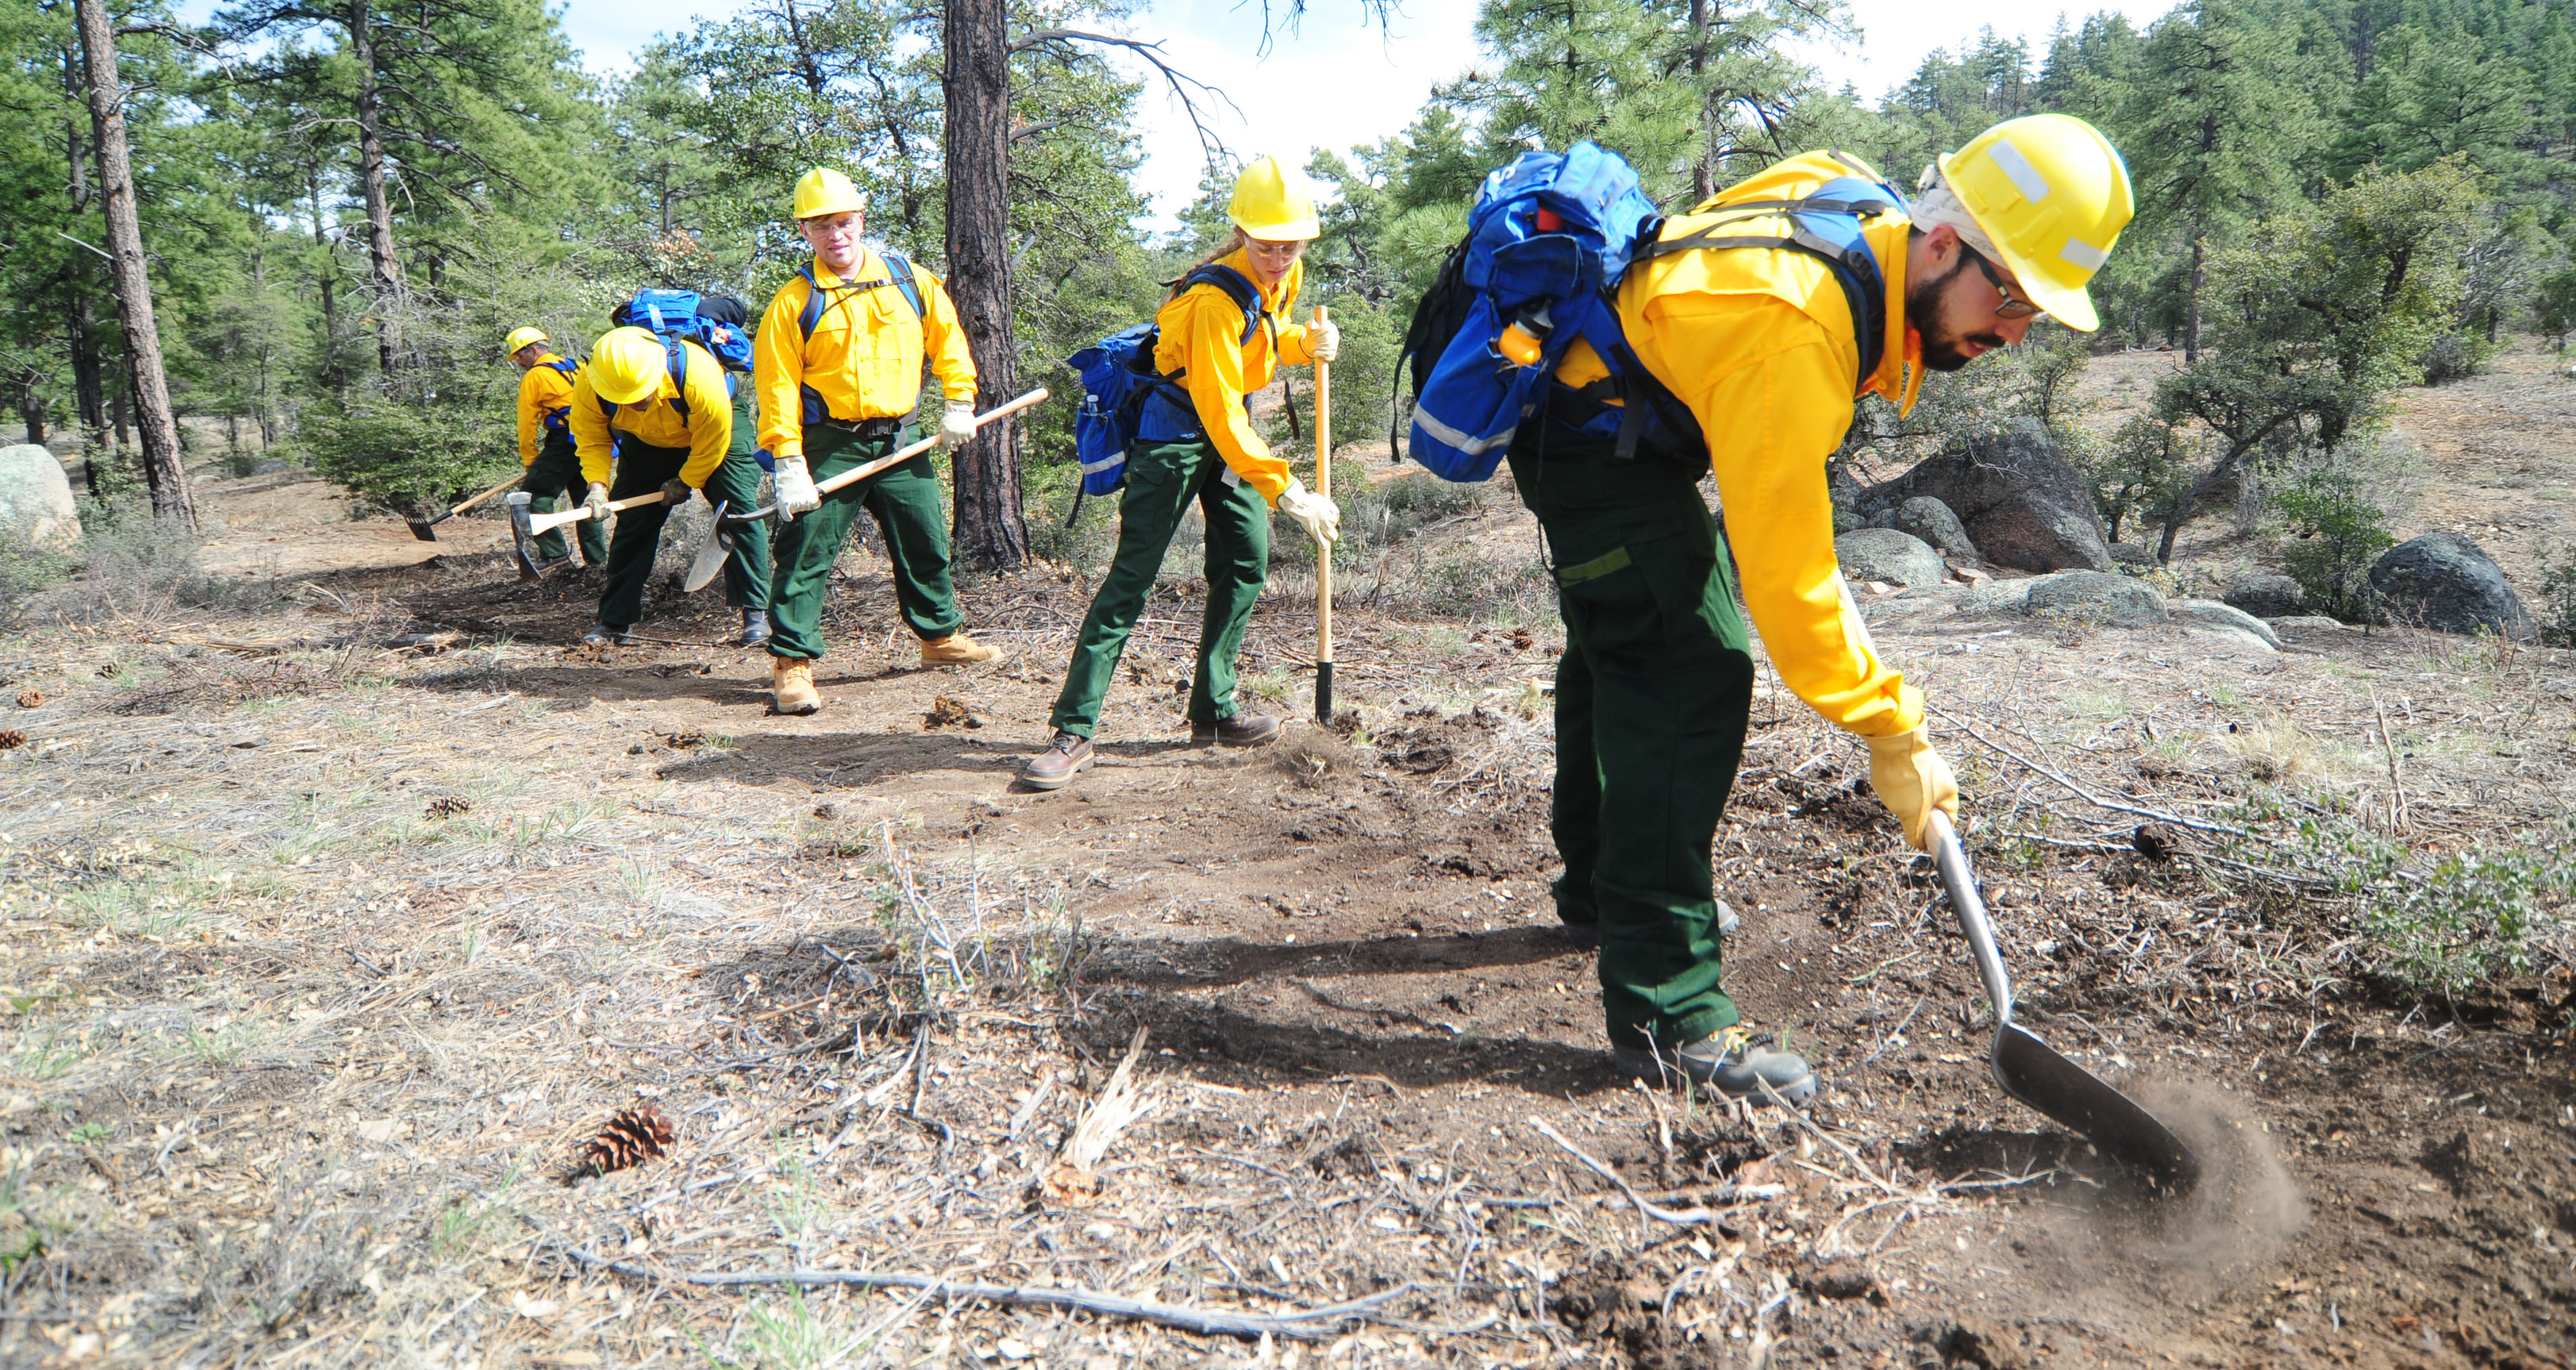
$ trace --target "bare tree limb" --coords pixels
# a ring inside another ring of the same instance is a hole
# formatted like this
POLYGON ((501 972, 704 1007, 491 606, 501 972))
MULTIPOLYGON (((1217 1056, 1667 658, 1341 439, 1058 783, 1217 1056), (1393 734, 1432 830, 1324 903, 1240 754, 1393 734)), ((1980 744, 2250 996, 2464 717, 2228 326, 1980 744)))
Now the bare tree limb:
POLYGON ((1292 1314, 1270 1315, 1169 1304, 1076 1288, 1041 1286, 1014 1286, 952 1281, 931 1274, 846 1270, 793 1270, 781 1272, 717 1272, 664 1270, 633 1262, 613 1260, 568 1243, 557 1248, 579 1265, 656 1283, 673 1282, 716 1288, 789 1285, 805 1287, 909 1288, 953 1302, 979 1300, 1028 1306, 1066 1308, 1160 1324, 1204 1335, 1311 1340, 1332 1336, 1346 1324, 1379 1321, 1377 1309, 1416 1288, 1410 1283, 1358 1300, 1292 1314))
POLYGON ((1172 94, 1181 102, 1208 159, 1215 160, 1226 150, 1223 139, 1211 129, 1192 92, 1221 101, 1240 118, 1244 117, 1241 108, 1223 90, 1180 71, 1167 60, 1162 43, 1066 27, 1030 31, 1011 41, 1011 51, 1017 53, 1051 43, 1086 42, 1127 49, 1147 61, 1163 76, 1172 94))

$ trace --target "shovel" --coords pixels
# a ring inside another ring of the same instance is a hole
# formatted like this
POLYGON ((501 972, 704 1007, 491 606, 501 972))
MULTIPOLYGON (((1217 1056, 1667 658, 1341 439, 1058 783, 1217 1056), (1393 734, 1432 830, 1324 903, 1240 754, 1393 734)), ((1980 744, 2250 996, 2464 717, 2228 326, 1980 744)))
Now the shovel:
MULTIPOLYGON (((534 555, 534 540, 543 533, 593 517, 586 503, 561 512, 537 514, 531 512, 532 497, 527 491, 516 492, 506 501, 512 526, 514 558, 523 579, 537 580, 542 574, 534 555)), ((656 490, 645 494, 609 503, 608 508, 612 513, 642 506, 665 502, 663 494, 656 490)))
POLYGON ((1972 871, 1945 814, 1935 811, 1928 818, 1932 850, 1944 885, 1974 953, 1977 967, 1999 1022, 1990 1055, 1993 1077, 2008 1095, 2091 1141, 2096 1149, 2171 1196, 2189 1193, 2199 1177, 2199 1162, 2171 1130, 2141 1106, 2055 1050, 2012 1019, 2014 1003, 2009 977, 2001 958, 1972 871))
POLYGON ((437 538, 433 530, 436 525, 481 503, 519 483, 525 476, 524 470, 520 474, 475 495, 433 517, 407 519, 408 526, 417 539, 435 542, 437 538))
MULTIPOLYGON (((720 572, 734 545, 734 530, 759 519, 778 519, 778 506, 774 503, 737 514, 727 514, 725 504, 717 503, 711 530, 694 554, 683 587, 691 594, 711 583, 720 572)), ((847 470, 816 484, 817 495, 828 494, 900 464, 936 446, 936 437, 919 440, 886 456, 847 470)), ((1047 400, 1050 393, 1042 386, 975 417, 977 428, 1047 400)))

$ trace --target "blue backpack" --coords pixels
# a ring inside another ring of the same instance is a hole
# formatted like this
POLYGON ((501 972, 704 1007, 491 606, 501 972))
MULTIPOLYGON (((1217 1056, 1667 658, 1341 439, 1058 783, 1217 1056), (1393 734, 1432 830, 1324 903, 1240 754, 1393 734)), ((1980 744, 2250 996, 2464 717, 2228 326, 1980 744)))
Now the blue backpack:
POLYGON ((1405 344, 1415 366, 1416 404, 1410 451, 1426 468, 1453 482, 1488 479, 1523 422, 1545 415, 1589 436, 1612 441, 1621 460, 1647 451, 1704 462, 1706 444, 1694 417, 1637 359, 1618 321, 1614 293, 1633 263, 1681 251, 1739 248, 1793 249, 1826 261, 1853 311, 1863 377, 1877 371, 1885 342, 1885 279, 1862 233, 1867 220, 1908 207, 1904 198, 1865 166, 1839 153, 1831 154, 1853 171, 1799 200, 1745 200, 1712 207, 1719 218, 1675 239, 1662 238, 1664 220, 1620 156, 1585 140, 1562 154, 1530 151, 1488 176, 1471 213, 1469 233, 1418 310, 1405 344), (1554 371, 1577 337, 1587 342, 1610 374, 1578 389, 1554 382, 1554 371), (1766 217, 1788 219, 1790 234, 1729 234, 1766 217))
MULTIPOLYGON (((1204 430, 1186 390, 1179 383, 1186 371, 1164 375, 1153 368, 1159 337, 1158 325, 1147 322, 1112 335, 1066 359, 1079 376, 1084 392, 1076 417, 1076 446, 1084 495, 1105 497, 1122 486, 1130 449, 1139 441, 1197 437, 1204 430)), ((1201 284, 1214 284, 1245 313, 1245 325, 1237 346, 1247 342, 1270 319, 1257 286, 1240 271, 1212 263, 1196 268, 1178 282, 1183 293, 1201 284)))
MULTIPOLYGON (((748 373, 752 365, 751 336, 740 326, 707 318, 699 313, 700 296, 694 291, 648 287, 611 312, 612 326, 645 328, 663 339, 667 350, 669 374, 674 385, 673 407, 685 425, 690 415, 685 396, 686 360, 681 344, 692 341, 711 354, 724 373, 728 398, 738 392, 740 375, 748 373)), ((604 411, 613 416, 617 406, 603 401, 604 411)))
MULTIPOLYGON (((570 430, 568 422, 569 404, 548 411, 541 419, 541 428, 550 433, 569 437, 570 430)), ((566 378, 567 383, 574 381, 578 373, 578 364, 557 356, 556 359, 538 364, 556 370, 566 378)))
MULTIPOLYGON (((840 300, 891 286, 906 303, 914 315, 916 330, 927 313, 912 264, 904 256, 887 250, 879 254, 889 273, 886 279, 842 283, 827 289, 815 280, 811 262, 797 270, 809 287, 808 298, 798 319, 803 338, 809 342, 827 309, 840 300)), ((818 424, 829 422, 832 417, 820 393, 810 386, 802 386, 801 423, 818 424)))

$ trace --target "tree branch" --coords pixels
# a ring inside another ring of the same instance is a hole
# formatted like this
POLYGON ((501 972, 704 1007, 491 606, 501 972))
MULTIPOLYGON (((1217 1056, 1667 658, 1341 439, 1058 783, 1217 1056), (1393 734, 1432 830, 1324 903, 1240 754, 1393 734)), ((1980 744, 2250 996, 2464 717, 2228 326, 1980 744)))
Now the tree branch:
POLYGON ((1241 119, 1244 113, 1223 90, 1180 71, 1166 59, 1162 43, 1065 27, 1030 31, 1010 43, 1013 54, 1053 42, 1087 42, 1128 49, 1152 65, 1164 78, 1174 96, 1181 102, 1208 159, 1213 160, 1226 150, 1223 139, 1211 129, 1191 91, 1220 100, 1241 119))

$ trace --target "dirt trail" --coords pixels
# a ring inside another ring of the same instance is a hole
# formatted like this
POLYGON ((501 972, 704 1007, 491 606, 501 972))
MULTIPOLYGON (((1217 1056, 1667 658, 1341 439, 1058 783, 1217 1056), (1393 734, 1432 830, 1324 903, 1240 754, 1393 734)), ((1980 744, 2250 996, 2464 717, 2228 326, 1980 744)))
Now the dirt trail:
MULTIPOLYGON (((1721 891, 1747 919, 1728 950, 1730 988, 1760 1026, 1787 1033, 1830 1081, 1813 1123, 1658 1105, 1605 1068, 1591 964, 1552 928, 1544 718, 1523 715, 1554 648, 1545 634, 1348 614, 1339 691, 1362 724, 1240 754, 1182 745, 1190 605, 1160 600, 1103 718, 1101 766, 1056 795, 1016 792, 1017 763, 1038 744, 1084 587, 1063 575, 969 588, 969 626, 1012 651, 992 668, 921 671, 864 556, 835 593, 821 715, 770 717, 761 658, 729 647, 574 648, 596 582, 517 583, 482 520, 452 520, 433 549, 389 519, 350 523, 309 481, 211 482, 200 498, 228 526, 208 565, 325 583, 358 613, 51 633, 10 654, 46 703, 21 715, 32 742, 2 761, 24 927, 11 984, 59 987, 106 1023, 206 1008, 207 982, 150 966, 153 939, 47 915, 46 871, 141 839, 264 870, 267 930, 238 944, 273 959, 279 1021, 379 1004, 351 964, 390 971, 462 1099, 521 1099, 508 1129, 328 1134, 490 1187, 511 1153, 562 1160, 579 1129, 642 1092, 686 1118, 735 1118, 721 1084, 668 1070, 726 1040, 749 1061, 835 983, 813 945, 884 917, 883 862, 916 859, 979 919, 1062 906, 1087 946, 1072 988, 957 1020, 953 1075, 915 1059, 912 1109, 982 1137, 1012 1111, 1056 1117, 1028 1062, 1088 1073, 1149 1027, 1149 1074, 1189 1099, 1134 1134, 1176 1185, 1275 1185, 1300 1217, 1274 1230, 1170 1226, 1094 1279, 1201 1280, 1311 1306, 1349 1295, 1337 1267, 1438 1288, 1413 1331, 1336 1344, 1351 1362, 1533 1363, 1603 1355, 1631 1364, 2554 1366, 2576 1357, 2576 1117, 2565 967, 2444 1013, 2389 1008, 2354 975, 2348 932, 2127 847, 2137 816, 2088 808, 1989 746, 1954 747, 1981 827, 1990 896, 2034 1026, 2091 1068, 2158 1086, 2235 1167, 2192 1214, 2141 1215, 2098 1161, 1996 1092, 1979 1059, 1988 1025, 1965 950, 1875 802, 1853 792, 1863 754, 1768 686, 1719 850, 1721 891), (530 906, 408 836, 343 852, 308 825, 338 805, 414 831, 424 795, 472 795, 494 868, 563 892, 530 906), (340 625, 456 632, 448 653, 353 668, 328 651, 222 666, 185 653, 192 640, 340 625), (1541 1119, 1648 1190, 1705 1193, 1723 1176, 1763 1194, 1694 1229, 1644 1222, 1530 1125, 1541 1119), (735 995, 665 1021, 619 969, 630 937, 679 969, 718 933, 750 939, 706 981, 735 995), (1491 1202, 1433 1200, 1392 1227, 1320 1190, 1466 1182, 1491 1202), (533 1077, 503 1039, 560 1032, 587 1072, 533 1077), (512 908, 496 959, 438 959, 512 908), (230 809, 257 793, 286 806, 257 822, 230 809), (931 726, 944 697, 974 720, 931 726)), ((2288 765, 2345 791, 2371 783, 2372 692, 2402 713, 2418 832, 2464 832, 2565 803, 2576 725, 2563 652, 2497 658, 2423 637, 2337 635, 2273 656, 2170 629, 2125 634, 1907 616, 1881 625, 1881 647, 1984 736, 2144 808, 2210 812, 2255 767, 2288 765)), ((61 1075, 58 1112, 7 1106, 10 1141, 58 1184, 94 1172, 138 1189, 258 1061, 199 1056, 211 1092, 192 1103, 139 1076, 61 1075)), ((484 1364, 673 1363, 687 1336, 727 1335, 728 1299, 690 1296, 592 1323, 474 1313, 484 1364)), ((1002 1270, 1061 1270, 1072 1235, 1139 1216, 1114 1204, 1056 1225, 947 1198, 931 1226, 840 1235, 835 1260, 883 1268, 948 1244, 1002 1270)), ((1244 673, 1271 713, 1303 711, 1304 609, 1278 594, 1257 615, 1244 673)), ((1163 1364, 1241 1348, 1056 1320, 1049 1364, 1163 1364)), ((55 1243, 103 1271, 208 1209, 175 1190, 55 1243)), ((11 1330, 0 1354, 68 1362, 104 1288, 186 1289, 140 1254, 103 1285, 62 1285, 63 1339, 11 1330)), ((920 1354, 953 1355, 1038 1326, 989 1309, 897 1337, 920 1354)), ((317 1079, 404 1079, 317 1044, 271 1062, 282 1102, 317 1079)), ((606 1182, 527 1209, 558 1231, 602 1230, 635 1194, 606 1182)), ((713 644, 728 624, 713 594, 674 604, 660 587, 647 633, 713 644)), ((673 1263, 710 1266, 779 1239, 704 1218, 713 1245, 655 1237, 673 1263)), ((546 1267, 529 1247, 521 1279, 546 1299, 623 1298, 617 1282, 546 1267)), ((860 1024, 845 1072, 852 1092, 912 1040, 860 1024)), ((953 1164, 933 1129, 877 1185, 953 1164)), ((225 1203, 287 1212, 281 1171, 225 1203)), ((237 1120, 241 1155, 272 1149, 257 1109, 237 1120)), ((1514 513, 1465 533, 1507 544, 1514 513)))

